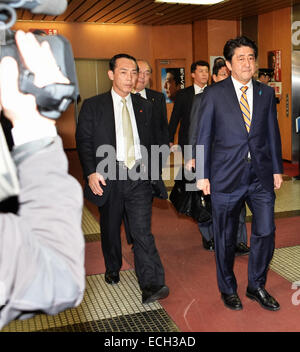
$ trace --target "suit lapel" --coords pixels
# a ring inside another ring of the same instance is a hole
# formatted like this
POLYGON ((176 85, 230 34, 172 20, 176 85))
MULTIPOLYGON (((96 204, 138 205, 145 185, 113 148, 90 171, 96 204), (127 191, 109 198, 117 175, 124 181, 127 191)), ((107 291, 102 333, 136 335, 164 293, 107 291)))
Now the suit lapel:
POLYGON ((154 95, 152 94, 151 90, 150 90, 146 88, 145 90, 146 92, 147 101, 148 100, 154 103, 155 99, 154 95))
POLYGON ((241 128, 244 132, 245 134, 249 134, 248 133, 246 129, 245 124, 240 107, 237 95, 232 81, 231 77, 228 77, 227 79, 223 81, 224 83, 223 88, 224 92, 225 100, 231 107, 232 111, 232 115, 235 119, 237 124, 239 124, 241 128))
POLYGON ((262 96, 262 91, 260 83, 254 80, 252 80, 253 86, 253 108, 251 124, 250 130, 249 134, 250 134, 255 126, 255 123, 257 119, 259 111, 258 111, 260 104, 260 100, 262 96))
POLYGON ((110 142, 111 140, 111 145, 116 147, 116 138, 115 123, 114 110, 112 97, 111 92, 108 92, 106 96, 105 95, 103 110, 104 112, 103 117, 105 121, 106 131, 109 137, 110 142))
POLYGON ((145 113, 143 105, 140 102, 140 98, 136 99, 137 97, 133 94, 131 94, 132 101, 135 117, 136 122, 139 136, 141 142, 141 144, 144 139, 144 135, 146 122, 145 118, 143 118, 145 113))

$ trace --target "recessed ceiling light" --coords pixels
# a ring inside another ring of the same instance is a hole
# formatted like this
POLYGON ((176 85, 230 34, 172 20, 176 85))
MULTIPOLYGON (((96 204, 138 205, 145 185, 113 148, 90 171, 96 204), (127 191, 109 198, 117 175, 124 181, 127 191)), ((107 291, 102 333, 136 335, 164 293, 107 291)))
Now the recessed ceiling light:
POLYGON ((155 0, 155 2, 173 3, 176 4, 185 4, 202 5, 211 5, 219 3, 226 1, 227 0, 176 0, 155 0))

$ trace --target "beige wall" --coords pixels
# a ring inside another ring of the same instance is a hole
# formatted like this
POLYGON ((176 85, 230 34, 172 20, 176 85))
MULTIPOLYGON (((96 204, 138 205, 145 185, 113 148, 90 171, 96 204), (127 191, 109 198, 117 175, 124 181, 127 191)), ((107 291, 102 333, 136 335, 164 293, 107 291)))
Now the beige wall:
MULTIPOLYGON (((149 61, 154 69, 153 78, 153 87, 158 88, 159 84, 156 80, 157 76, 155 70, 157 59, 184 59, 186 67, 186 84, 190 85, 191 81, 189 70, 191 63, 195 60, 203 59, 209 61, 209 57, 222 55, 224 45, 227 40, 240 34, 240 21, 203 20, 195 22, 191 25, 157 26, 116 25, 72 23, 34 22, 28 21, 17 22, 15 27, 27 30, 31 28, 55 28, 71 42, 75 58, 107 59, 120 52, 126 52, 138 58, 143 58, 149 61)), ((278 107, 279 115, 279 122, 283 144, 283 157, 291 161, 291 113, 288 119, 285 115, 285 97, 287 93, 291 97, 291 33, 290 7, 259 16, 258 26, 259 66, 267 66, 267 51, 277 49, 282 51, 283 99, 278 107)), ((63 138, 65 148, 75 148, 75 143, 74 137, 75 127, 74 110, 72 106, 58 121, 58 128, 63 138)), ((171 103, 169 107, 169 116, 171 111, 171 103)))
MULTIPOLYGON (((15 24, 15 29, 19 29, 28 30, 32 28, 49 29, 57 29, 58 33, 66 37, 70 42, 72 46, 75 58, 85 58, 108 59, 117 53, 124 52, 132 55, 137 58, 142 58, 148 60, 155 70, 155 59, 185 59, 187 69, 192 64, 192 25, 164 26, 154 27, 150 26, 89 24, 77 23, 61 23, 20 21, 15 24)), ((75 144, 74 133, 75 129, 74 108, 71 107, 58 121, 57 125, 59 131, 63 138, 65 148, 75 148, 75 144)), ((156 78, 156 74, 154 71, 153 78, 153 86, 155 89, 157 85, 156 78)), ((187 75, 187 84, 191 82, 189 75, 187 75)))

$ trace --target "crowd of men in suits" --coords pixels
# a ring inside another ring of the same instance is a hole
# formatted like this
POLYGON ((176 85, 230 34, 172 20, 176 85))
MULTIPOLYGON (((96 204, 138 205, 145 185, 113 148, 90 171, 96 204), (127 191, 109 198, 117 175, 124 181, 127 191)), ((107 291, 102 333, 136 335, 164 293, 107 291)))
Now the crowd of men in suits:
MULTIPOLYGON (((135 269, 142 294, 142 303, 146 304, 168 297, 169 289, 165 282, 164 269, 151 230, 151 213, 153 196, 166 199, 166 192, 161 175, 165 160, 159 159, 159 178, 155 180, 149 179, 134 179, 130 176, 131 170, 151 172, 151 145, 169 145, 174 151, 174 138, 177 127, 180 122, 178 143, 183 151, 186 145, 204 145, 204 178, 200 176, 197 185, 206 195, 211 194, 212 204, 212 222, 197 224, 203 237, 203 248, 215 251, 218 283, 222 299, 226 307, 235 310, 242 310, 242 304, 237 292, 237 285, 233 271, 234 256, 249 254, 249 275, 246 296, 256 301, 267 310, 279 310, 279 304, 265 289, 267 270, 274 248, 274 188, 278 189, 282 182, 281 144, 276 115, 276 106, 273 89, 254 80, 257 47, 254 42, 244 36, 227 41, 224 48, 224 58, 216 59, 213 71, 213 84, 208 86, 209 76, 209 64, 204 61, 197 61, 190 66, 193 85, 177 92, 171 118, 168 126, 166 104, 164 95, 149 88, 152 70, 149 63, 126 54, 115 55, 110 61, 108 75, 112 82, 111 91, 85 100, 81 109, 76 134, 77 147, 86 182, 84 196, 99 207, 102 249, 106 268, 105 279, 108 284, 117 284, 120 279, 119 273, 122 265, 122 252, 120 236, 121 223, 124 219, 127 239, 133 246, 135 269), (97 149, 102 145, 112 145, 116 151, 114 158, 117 169, 116 178, 104 178, 103 172, 97 167, 106 157, 97 149), (247 236, 245 222, 245 201, 253 213, 253 223, 250 249, 247 245, 247 236), (142 152, 144 147, 148 153, 146 159, 142 152)), ((184 161, 187 168, 195 167, 195 154, 184 161)))

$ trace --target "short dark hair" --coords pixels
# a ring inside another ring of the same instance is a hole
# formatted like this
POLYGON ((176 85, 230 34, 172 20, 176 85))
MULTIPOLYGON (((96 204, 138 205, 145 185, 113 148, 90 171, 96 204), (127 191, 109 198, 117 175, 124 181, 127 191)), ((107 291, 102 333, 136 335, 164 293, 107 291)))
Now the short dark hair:
POLYGON ((180 69, 178 68, 166 68, 166 73, 168 73, 172 74, 173 77, 176 84, 176 85, 180 85, 181 84, 180 69))
POLYGON ((206 66, 208 69, 208 71, 210 67, 208 62, 207 62, 203 60, 198 60, 200 61, 197 61, 193 63, 192 62, 191 69, 191 73, 194 73, 198 65, 199 66, 206 66))
POLYGON ((254 41, 253 41, 245 36, 241 36, 234 39, 231 39, 227 41, 224 47, 223 54, 226 60, 230 62, 231 63, 233 55, 234 55, 235 49, 240 47, 245 46, 252 48, 254 51, 255 59, 257 59, 258 53, 258 49, 254 41))
POLYGON ((215 60, 214 65, 212 70, 212 74, 217 76, 219 72, 220 69, 225 66, 226 68, 226 64, 224 59, 220 57, 216 59, 215 60))
POLYGON ((114 72, 116 65, 116 61, 121 58, 126 58, 135 62, 137 70, 138 73, 139 69, 136 59, 132 56, 128 54, 122 53, 115 55, 110 59, 109 64, 109 70, 113 71, 114 72))

